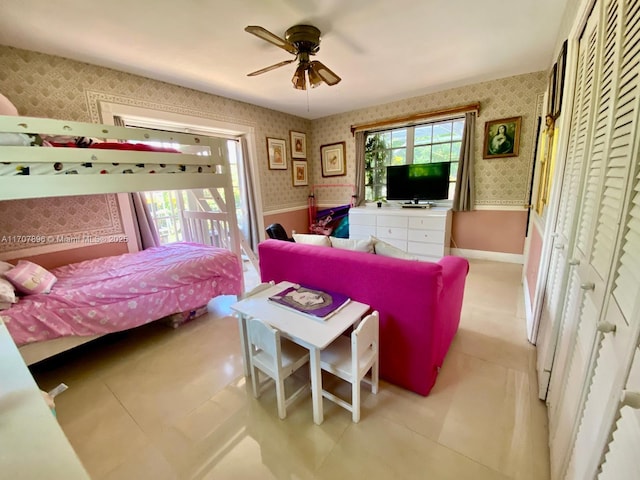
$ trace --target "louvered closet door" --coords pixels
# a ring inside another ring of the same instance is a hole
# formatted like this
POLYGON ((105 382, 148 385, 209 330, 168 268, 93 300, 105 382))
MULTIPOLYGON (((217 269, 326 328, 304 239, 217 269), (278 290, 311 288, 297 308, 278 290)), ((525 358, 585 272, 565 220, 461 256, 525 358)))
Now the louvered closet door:
MULTIPOLYGON (((546 282, 537 343, 537 366, 539 399, 547 400, 552 368, 555 362, 561 370, 566 362, 567 342, 571 335, 561 329, 560 320, 564 303, 568 271, 567 249, 575 233, 575 221, 577 200, 581 193, 587 126, 591 108, 592 91, 586 88, 592 83, 593 67, 593 51, 590 52, 588 41, 583 41, 579 48, 569 143, 563 174, 562 185, 554 234, 548 277, 546 282), (566 345, 558 350, 565 352, 564 356, 556 357, 558 346, 564 341, 566 345)), ((550 402, 550 411, 558 402, 550 402)), ((595 48, 595 37, 590 49, 595 48)))
MULTIPOLYGON (((569 272, 567 294, 564 301, 558 345, 552 369, 549 393, 550 445, 550 456, 552 476, 557 479, 565 464, 576 419, 579 399, 574 392, 580 393, 589 358, 589 352, 579 340, 585 337, 585 333, 580 334, 580 325, 577 319, 581 312, 580 307, 582 296, 576 268, 572 267, 569 272)), ((596 85, 596 73, 599 68, 599 2, 588 21, 579 46, 580 55, 584 55, 584 81, 582 87, 582 99, 578 122, 573 125, 570 138, 575 137, 576 146, 575 157, 572 161, 581 165, 588 164, 591 141, 591 128, 595 101, 596 85)), ((564 211, 564 221, 575 223, 575 210, 581 208, 580 194, 576 194, 577 201, 572 210, 564 211)), ((571 255, 575 241, 567 247, 571 255)), ((575 168, 584 168, 574 164, 575 168)))
POLYGON ((590 253, 587 265, 578 267, 582 282, 587 282, 588 290, 584 298, 585 313, 580 320, 587 332, 597 328, 593 350, 593 371, 587 374, 586 399, 566 477, 578 480, 594 478, 606 443, 626 374, 638 337, 637 299, 640 294, 637 269, 640 258, 640 243, 638 239, 637 217, 640 213, 635 207, 638 169, 637 143, 640 61, 640 0, 608 0, 605 11, 606 21, 603 76, 600 105, 595 126, 593 158, 605 160, 600 168, 604 174, 599 194, 595 194, 597 220, 594 233, 590 237, 590 253))
MULTIPOLYGON (((601 470, 598 476, 598 480, 636 480, 640 478, 640 419, 640 349, 636 349, 634 359, 627 383, 618 403, 614 426, 601 470)), ((640 315, 636 308, 636 318, 640 315)))

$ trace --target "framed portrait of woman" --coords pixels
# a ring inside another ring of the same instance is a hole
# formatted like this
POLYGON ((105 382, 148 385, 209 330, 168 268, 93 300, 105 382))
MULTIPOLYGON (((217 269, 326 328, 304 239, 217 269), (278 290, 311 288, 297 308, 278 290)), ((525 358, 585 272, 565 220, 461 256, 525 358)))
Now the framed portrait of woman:
POLYGON ((518 156, 521 119, 523 117, 513 117, 502 119, 489 121, 485 123, 485 134, 483 152, 483 158, 488 159, 518 156))

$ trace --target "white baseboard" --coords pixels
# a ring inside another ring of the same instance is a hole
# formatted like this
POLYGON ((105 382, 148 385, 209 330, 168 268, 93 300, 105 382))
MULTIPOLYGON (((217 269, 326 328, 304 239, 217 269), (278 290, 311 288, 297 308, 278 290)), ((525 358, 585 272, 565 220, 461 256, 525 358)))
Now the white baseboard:
POLYGON ((498 252, 474 250, 468 249, 451 248, 450 251, 451 255, 459 256, 471 259, 489 260, 508 263, 524 264, 524 256, 521 254, 514 254, 498 252))

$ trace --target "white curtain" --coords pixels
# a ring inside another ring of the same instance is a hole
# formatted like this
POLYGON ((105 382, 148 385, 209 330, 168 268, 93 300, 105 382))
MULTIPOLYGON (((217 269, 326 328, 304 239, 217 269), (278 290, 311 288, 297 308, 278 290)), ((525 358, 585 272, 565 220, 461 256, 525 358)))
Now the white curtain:
POLYGON ((465 125, 462 140, 455 192, 453 200, 453 211, 469 211, 473 210, 475 202, 474 173, 474 144, 476 112, 469 112, 465 114, 465 125))

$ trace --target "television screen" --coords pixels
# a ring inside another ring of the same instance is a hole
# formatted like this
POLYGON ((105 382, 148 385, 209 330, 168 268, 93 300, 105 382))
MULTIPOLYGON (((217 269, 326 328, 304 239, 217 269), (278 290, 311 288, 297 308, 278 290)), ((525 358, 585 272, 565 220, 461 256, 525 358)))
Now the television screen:
POLYGON ((387 167, 387 200, 426 200, 430 201, 447 199, 449 190, 450 162, 439 162, 441 163, 417 164, 413 164, 387 167))

